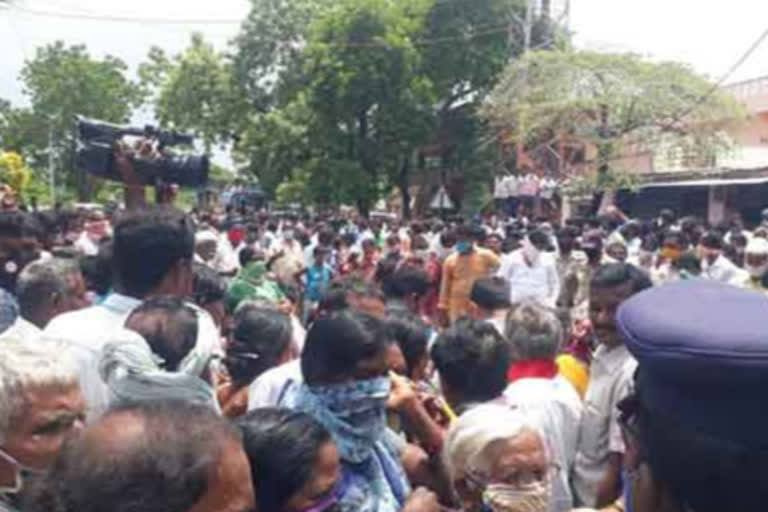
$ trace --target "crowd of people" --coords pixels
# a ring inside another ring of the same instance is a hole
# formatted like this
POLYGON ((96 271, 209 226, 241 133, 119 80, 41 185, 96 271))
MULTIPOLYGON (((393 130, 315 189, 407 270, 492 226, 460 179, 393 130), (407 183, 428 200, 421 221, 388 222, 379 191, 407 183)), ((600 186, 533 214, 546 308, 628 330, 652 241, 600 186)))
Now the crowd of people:
POLYGON ((738 221, 719 227, 666 210, 649 222, 634 220, 613 207, 596 217, 555 221, 491 214, 464 219, 374 220, 348 216, 276 215, 239 208, 184 213, 168 204, 106 211, 0 211, 0 511, 47 512, 250 512, 433 512, 567 512, 575 509, 620 512, 759 512, 768 498, 768 455, 765 450, 761 393, 768 371, 761 324, 768 309, 768 216, 751 232, 738 221))

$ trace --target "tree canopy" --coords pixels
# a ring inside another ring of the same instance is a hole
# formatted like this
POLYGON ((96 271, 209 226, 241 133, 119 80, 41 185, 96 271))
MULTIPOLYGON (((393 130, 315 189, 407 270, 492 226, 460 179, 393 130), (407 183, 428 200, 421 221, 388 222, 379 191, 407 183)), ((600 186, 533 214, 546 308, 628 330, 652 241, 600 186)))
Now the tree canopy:
POLYGON ((637 150, 658 147, 663 144, 694 144, 702 154, 711 154, 712 149, 722 147, 727 141, 722 129, 744 116, 742 110, 727 93, 716 87, 706 77, 696 74, 689 66, 675 62, 654 62, 633 54, 614 54, 585 51, 534 51, 511 63, 505 71, 482 111, 498 138, 505 142, 531 146, 552 144, 562 137, 574 138, 598 147, 597 167, 604 171, 629 148, 637 150))

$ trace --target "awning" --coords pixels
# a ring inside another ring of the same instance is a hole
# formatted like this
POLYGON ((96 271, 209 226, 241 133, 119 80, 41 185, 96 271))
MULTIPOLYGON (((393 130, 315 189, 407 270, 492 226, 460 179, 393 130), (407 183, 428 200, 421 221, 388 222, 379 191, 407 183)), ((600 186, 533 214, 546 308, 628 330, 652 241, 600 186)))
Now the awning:
POLYGON ((640 188, 653 188, 676 187, 698 187, 721 186, 744 185, 751 185, 768 183, 768 176, 764 177, 746 178, 720 178, 702 179, 686 181, 653 182, 640 185, 640 188))

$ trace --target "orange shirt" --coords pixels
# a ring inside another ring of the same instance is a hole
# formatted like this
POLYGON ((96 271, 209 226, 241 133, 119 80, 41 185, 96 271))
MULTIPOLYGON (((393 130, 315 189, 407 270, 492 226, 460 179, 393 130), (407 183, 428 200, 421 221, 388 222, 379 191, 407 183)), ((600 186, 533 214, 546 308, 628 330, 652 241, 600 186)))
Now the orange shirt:
POLYGON ((444 261, 442 278, 438 308, 447 311, 451 322, 470 312, 470 296, 473 285, 477 279, 493 275, 501 264, 500 259, 491 251, 481 248, 475 248, 471 253, 464 255, 453 253, 444 261))

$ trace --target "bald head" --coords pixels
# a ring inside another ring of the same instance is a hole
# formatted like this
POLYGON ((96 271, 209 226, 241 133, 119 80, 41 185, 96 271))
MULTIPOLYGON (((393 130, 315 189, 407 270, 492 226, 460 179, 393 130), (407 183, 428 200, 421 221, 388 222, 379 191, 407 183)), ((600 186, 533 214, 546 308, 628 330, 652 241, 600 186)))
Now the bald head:
POLYGON ((196 512, 203 503, 206 510, 214 502, 216 511, 243 512, 251 507, 253 499, 252 490, 239 482, 243 478, 250 483, 250 472, 238 433, 229 424, 206 408, 179 402, 156 402, 112 410, 66 446, 28 510, 54 512, 124 512, 142 510, 163 510, 169 512, 196 512))

